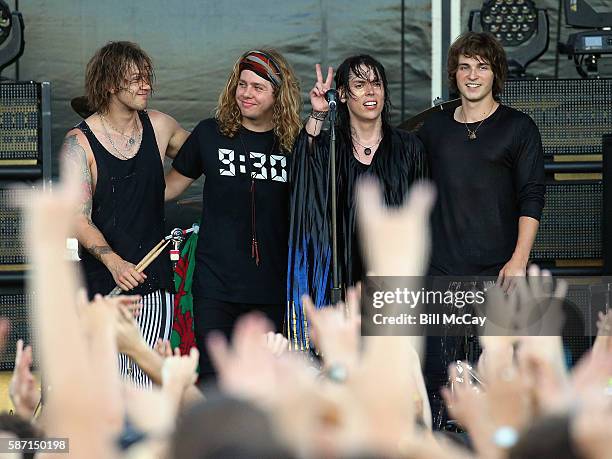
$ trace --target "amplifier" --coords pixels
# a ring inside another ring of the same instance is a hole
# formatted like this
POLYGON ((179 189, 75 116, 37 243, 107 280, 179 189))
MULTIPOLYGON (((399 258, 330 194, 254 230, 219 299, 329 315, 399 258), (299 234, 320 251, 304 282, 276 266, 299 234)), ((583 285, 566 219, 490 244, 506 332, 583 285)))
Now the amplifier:
MULTIPOLYGON (((538 80, 530 79, 528 80, 511 80, 506 82, 502 98, 503 103, 530 115, 540 130, 545 156, 549 159, 559 155, 602 155, 602 136, 612 132, 612 79, 570 79, 538 80)), ((594 158, 578 158, 573 161, 601 161, 601 156, 594 158)))
POLYGON ((4 81, 0 83, 0 219, 2 223, 0 227, 0 281, 4 282, 15 278, 12 273, 25 271, 27 262, 22 237, 22 225, 20 205, 25 195, 20 189, 32 189, 35 182, 50 183, 52 167, 51 160, 51 140, 50 83, 4 81))
POLYGON ((612 275, 612 133, 603 137, 602 141, 603 145, 603 175, 604 179, 603 196, 602 230, 604 235, 603 242, 604 275, 612 275))
POLYGON ((35 184, 23 182, 18 185, 13 183, 0 181, 0 221, 2 222, 0 226, 0 272, 5 274, 9 272, 20 271, 25 271, 27 268, 27 255, 23 238, 23 223, 21 207, 27 195, 27 191, 35 188, 35 184))
MULTIPOLYGON (((10 330, 5 349, 0 355, 0 370, 12 370, 14 366, 15 353, 16 343, 18 339, 23 339, 25 344, 33 344, 33 335, 29 318, 29 312, 33 299, 33 295, 25 292, 20 288, 0 287, 0 316, 9 319, 10 323, 10 330)), ((34 356, 36 365, 39 352, 34 345, 34 356)))
POLYGON ((48 182, 51 177, 51 142, 50 83, 2 81, 0 85, 0 177, 19 181, 21 177, 34 178, 42 178, 48 182))
POLYGON ((602 180, 588 180, 552 181, 546 183, 546 204, 544 208, 537 236, 530 256, 535 260, 556 260, 601 259, 603 255, 602 228, 603 186, 602 180))

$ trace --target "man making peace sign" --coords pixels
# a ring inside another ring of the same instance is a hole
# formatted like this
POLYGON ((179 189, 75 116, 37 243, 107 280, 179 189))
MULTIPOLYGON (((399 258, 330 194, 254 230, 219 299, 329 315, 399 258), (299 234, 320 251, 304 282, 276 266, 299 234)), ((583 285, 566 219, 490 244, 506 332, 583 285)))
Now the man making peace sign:
MULTIPOLYGON (((390 101, 385 69, 377 60, 368 55, 348 57, 337 69, 335 83, 339 96, 336 130, 336 156, 338 244, 340 285, 346 287, 354 284, 364 276, 364 268, 356 233, 355 210, 355 185, 362 174, 374 175, 381 183, 386 203, 392 206, 400 205, 413 182, 424 176, 426 171, 422 144, 415 135, 392 127, 390 123, 390 101)), ((290 233, 289 254, 288 304, 291 315, 289 323, 294 325, 298 335, 305 336, 302 326, 300 298, 302 294, 309 293, 318 307, 328 303, 330 290, 331 226, 331 194, 329 190, 328 164, 329 160, 329 134, 321 129, 329 109, 324 93, 331 88, 333 70, 331 66, 324 81, 320 67, 317 63, 316 68, 317 82, 309 93, 312 111, 294 146, 291 201, 292 219, 290 233)))

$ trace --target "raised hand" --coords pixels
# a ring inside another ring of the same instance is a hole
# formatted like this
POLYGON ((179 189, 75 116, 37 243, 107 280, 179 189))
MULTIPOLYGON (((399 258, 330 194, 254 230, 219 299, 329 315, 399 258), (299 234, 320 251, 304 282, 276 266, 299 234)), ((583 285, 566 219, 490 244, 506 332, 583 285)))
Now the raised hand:
POLYGON ((456 363, 452 363, 449 367, 449 387, 445 387, 441 389, 441 394, 450 413, 453 419, 457 421, 462 427, 469 430, 470 432, 479 430, 483 427, 484 415, 483 417, 485 399, 481 392, 474 383, 471 373, 467 371, 456 363))
POLYGON ((597 336, 593 345, 593 353, 604 353, 602 354, 612 353, 612 314, 609 310, 605 312, 599 311, 598 314, 597 328, 598 330, 597 336))
POLYGON ((306 295, 302 298, 304 307, 310 324, 310 337, 320 352, 326 365, 332 365, 341 364, 349 367, 349 371, 356 365, 359 357, 360 333, 361 318, 359 312, 359 294, 355 288, 349 288, 347 292, 347 304, 340 303, 336 306, 330 306, 318 309, 314 305, 310 297, 306 295))
POLYGON ((289 341, 281 333, 277 333, 270 331, 266 333, 266 344, 271 353, 275 356, 278 357, 285 353, 285 352, 289 350, 289 341))
POLYGON ((531 397, 531 381, 525 367, 517 367, 506 359, 503 351, 499 359, 494 356, 488 360, 483 376, 486 383, 486 388, 483 392, 486 403, 486 414, 495 427, 510 426, 520 431, 530 422, 532 414, 531 397))
POLYGON ((9 387, 9 395, 16 409, 16 413, 26 419, 28 419, 32 417, 40 400, 41 396, 36 384, 36 381, 31 371, 31 367, 33 360, 33 352, 31 346, 24 346, 23 340, 18 339, 16 349, 15 365, 9 387))
POLYGON ((529 270, 527 278, 516 278, 514 290, 509 294, 505 294, 498 284, 487 291, 487 298, 485 315, 488 319, 485 329, 485 335, 504 337, 504 341, 510 341, 514 342, 525 336, 538 337, 556 337, 560 336, 564 318, 562 303, 567 291, 567 283, 561 279, 554 282, 550 272, 546 270, 540 271, 536 265, 532 265, 529 270))
POLYGON ((266 317, 259 313, 250 313, 241 317, 236 324, 230 344, 220 332, 211 333, 207 340, 209 354, 218 374, 219 385, 222 390, 235 396, 243 397, 258 402, 265 402, 276 396, 275 392, 276 380, 276 358, 266 344, 266 333, 272 328, 272 324, 266 317))
POLYGON ((328 104, 325 98, 325 94, 331 87, 333 80, 333 67, 328 67, 327 77, 324 81, 320 64, 316 64, 315 68, 316 70, 316 83, 309 93, 312 109, 315 111, 325 112, 329 110, 328 104))
POLYGON ((602 391, 598 394, 594 394, 586 400, 581 401, 580 406, 572 416, 573 419, 570 425, 573 447, 575 456, 589 458, 603 458, 608 457, 612 448, 612 436, 610 436, 610 426, 612 422, 612 412, 609 405, 609 397, 602 391))
POLYGON ((133 316, 133 313, 125 306, 120 304, 116 306, 115 316, 116 322, 115 321, 118 351, 130 356, 134 356, 139 348, 140 349, 145 342, 142 336, 142 334, 133 316))
POLYGON ((424 274, 429 260, 430 240, 429 215, 435 199, 435 191, 432 186, 426 183, 415 184, 411 189, 402 206, 398 208, 389 208, 385 206, 380 185, 372 179, 364 179, 358 184, 357 201, 357 214, 368 270, 376 276, 419 276, 424 274))
POLYGON ((194 346, 190 351, 189 355, 181 356, 179 348, 175 349, 174 355, 165 359, 162 368, 162 383, 164 387, 172 386, 172 388, 179 390, 181 393, 189 386, 195 383, 197 379, 197 375, 196 371, 199 359, 199 352, 194 346))
POLYGON ((124 308, 128 311, 135 317, 139 316, 143 306, 140 295, 121 295, 107 299, 114 305, 118 308, 124 308))
POLYGON ((170 341, 159 338, 156 342, 154 348, 154 349, 157 353, 159 355, 163 358, 166 358, 171 357, 174 355, 170 341))
POLYGON ((592 351, 585 354, 575 366, 572 370, 570 381, 574 398, 583 399, 591 393, 607 393, 609 389, 610 379, 610 374, 612 374, 612 355, 605 353, 596 353, 592 351))

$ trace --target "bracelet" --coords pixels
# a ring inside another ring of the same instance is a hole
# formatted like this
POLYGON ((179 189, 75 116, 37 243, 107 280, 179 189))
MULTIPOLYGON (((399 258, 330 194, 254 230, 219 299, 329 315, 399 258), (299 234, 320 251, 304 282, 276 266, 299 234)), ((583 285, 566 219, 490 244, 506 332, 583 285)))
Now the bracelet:
POLYGON ((326 111, 318 111, 312 110, 309 116, 314 119, 319 121, 323 121, 327 118, 328 114, 328 112, 326 111))

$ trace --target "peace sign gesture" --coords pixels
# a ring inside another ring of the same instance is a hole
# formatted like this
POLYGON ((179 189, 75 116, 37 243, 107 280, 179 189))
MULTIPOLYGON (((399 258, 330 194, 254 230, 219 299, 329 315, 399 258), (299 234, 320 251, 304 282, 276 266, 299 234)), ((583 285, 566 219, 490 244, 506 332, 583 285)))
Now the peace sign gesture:
POLYGON ((312 109, 315 111, 320 111, 325 112, 329 110, 328 104, 325 98, 325 94, 331 87, 333 80, 333 68, 329 66, 326 79, 324 82, 323 79, 320 63, 315 65, 317 81, 316 81, 315 85, 309 93, 312 109))

